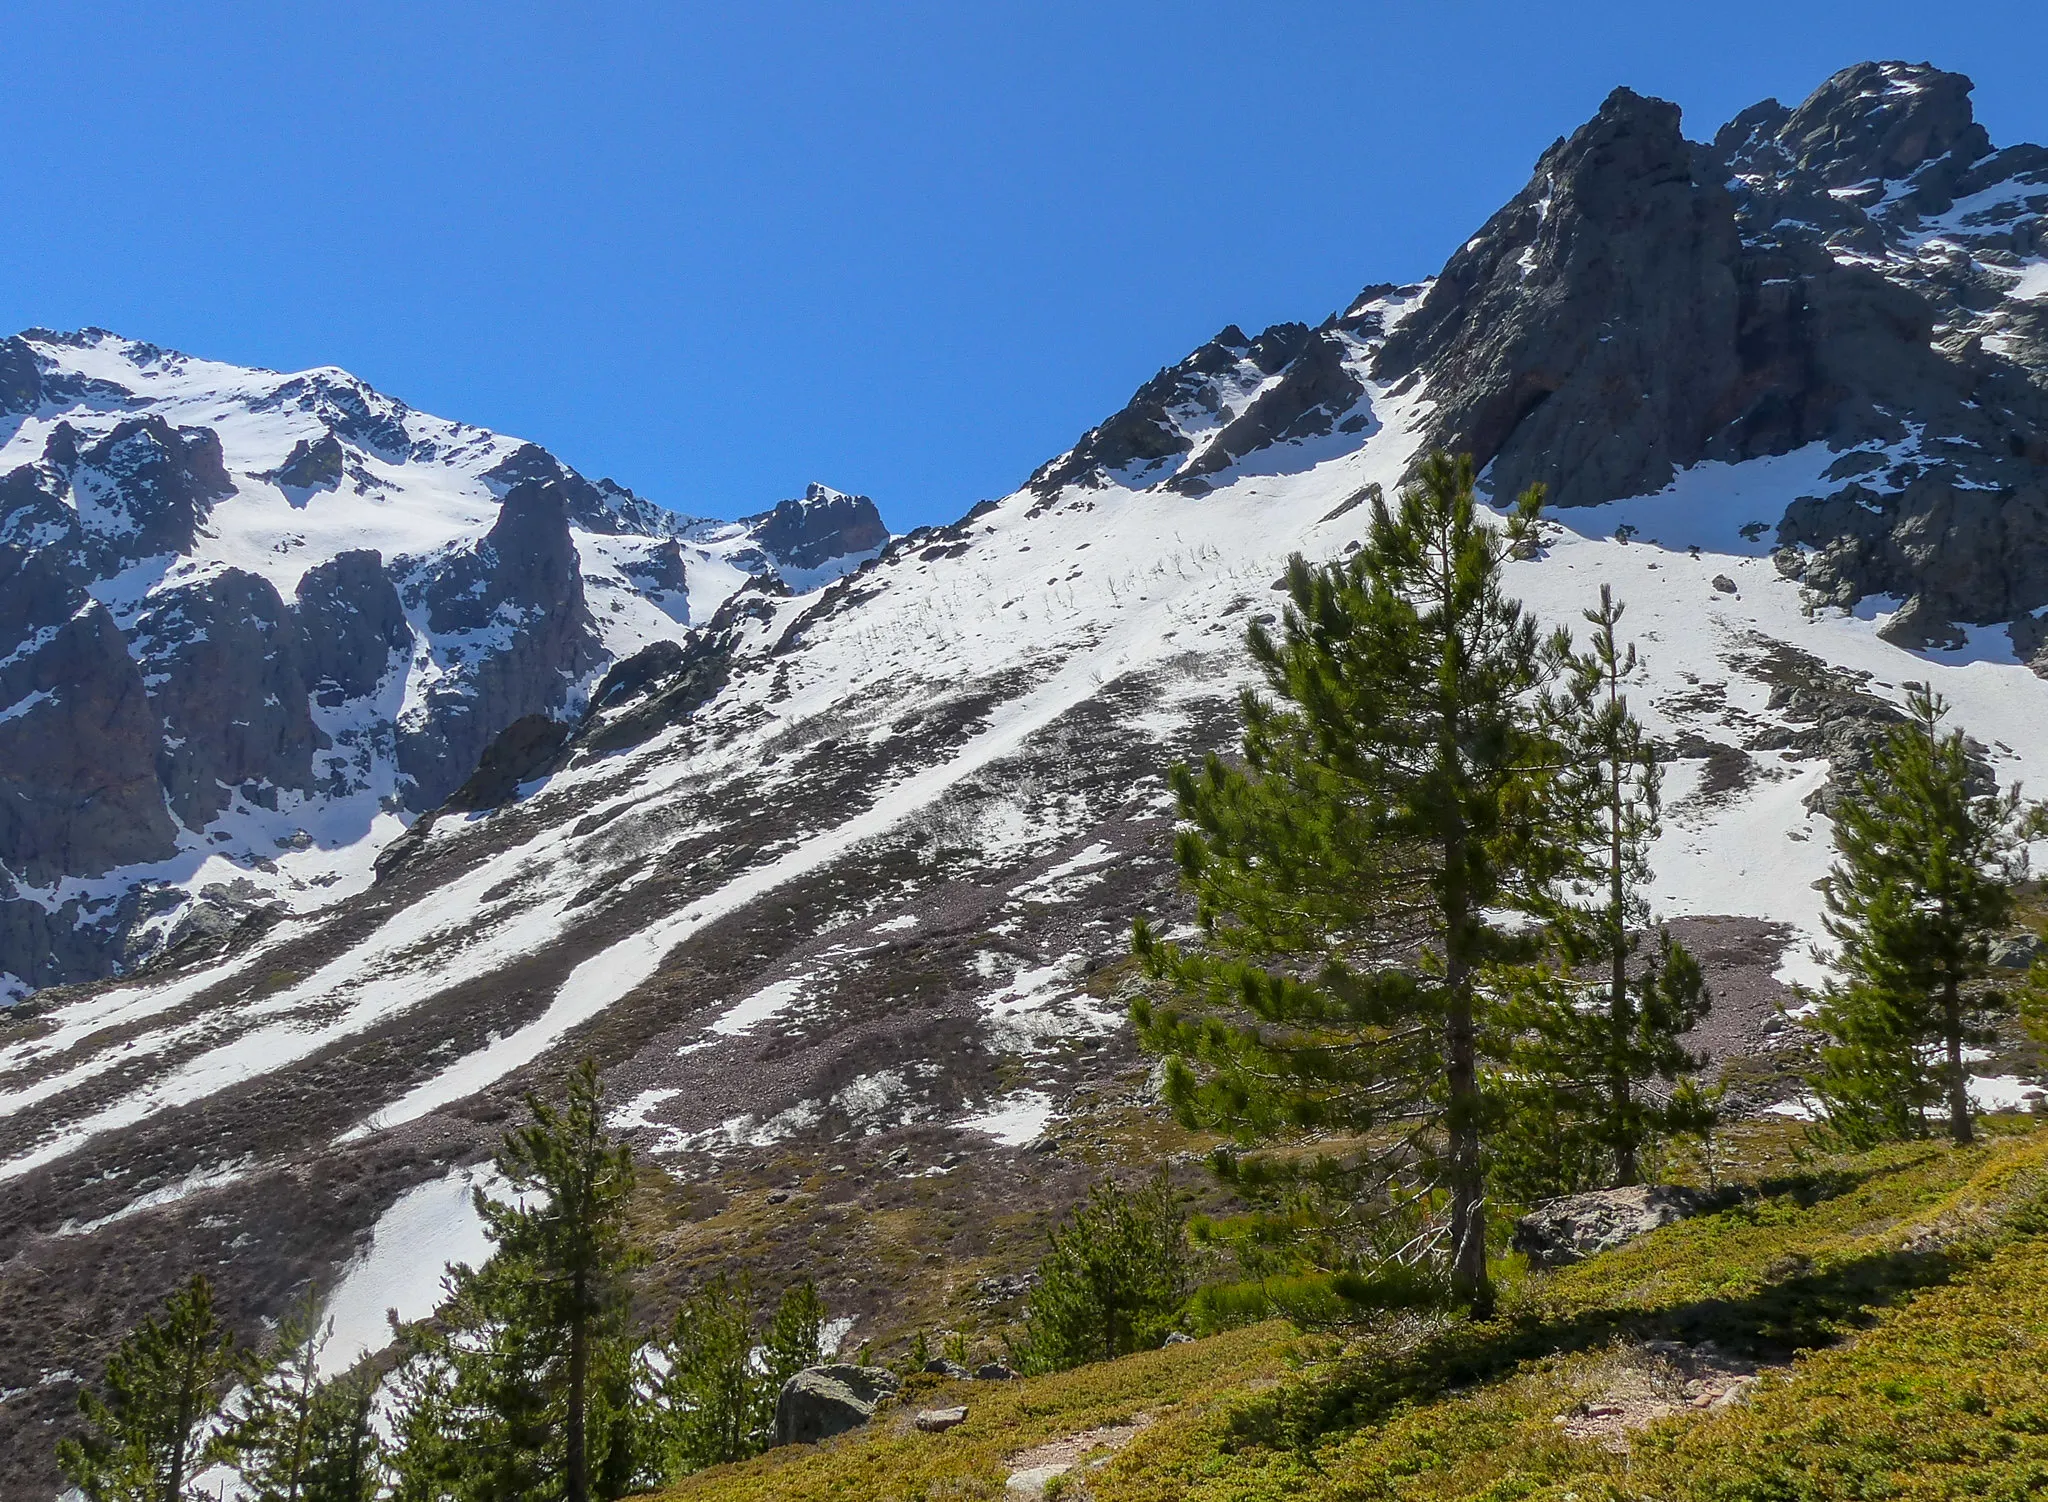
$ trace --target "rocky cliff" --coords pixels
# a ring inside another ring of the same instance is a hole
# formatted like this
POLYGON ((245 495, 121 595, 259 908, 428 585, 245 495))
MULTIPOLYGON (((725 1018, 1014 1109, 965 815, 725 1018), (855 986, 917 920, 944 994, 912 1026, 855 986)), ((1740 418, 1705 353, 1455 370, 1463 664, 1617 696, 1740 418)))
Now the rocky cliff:
POLYGON ((0 995, 118 971, 193 933, 333 900, 366 882, 376 849, 467 780, 496 735, 530 715, 574 719, 607 666, 657 640, 680 640, 748 577, 786 572, 810 585, 854 566, 887 539, 872 502, 827 491, 737 525, 684 518, 607 481, 589 482, 539 447, 418 413, 335 370, 284 376, 215 364, 93 330, 71 335, 33 330, 0 343, 0 857, 0 995))

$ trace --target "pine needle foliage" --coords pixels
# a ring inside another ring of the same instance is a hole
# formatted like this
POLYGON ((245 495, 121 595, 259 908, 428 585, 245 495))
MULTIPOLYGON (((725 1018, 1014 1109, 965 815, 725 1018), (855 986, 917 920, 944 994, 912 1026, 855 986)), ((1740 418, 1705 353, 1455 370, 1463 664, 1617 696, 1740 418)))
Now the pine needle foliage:
POLYGON ((382 1495, 385 1478, 383 1445, 374 1423, 378 1385, 375 1372, 367 1367, 323 1384, 316 1393, 311 1417, 309 1453, 297 1502, 372 1502, 382 1495))
POLYGON ((562 1106, 529 1096, 529 1122, 506 1133, 494 1163, 513 1193, 502 1200, 478 1188, 474 1202, 494 1252, 481 1267, 452 1269, 443 1331, 422 1333, 420 1454, 404 1468, 425 1478, 453 1476, 451 1495, 466 1502, 509 1497, 584 1502, 621 1496, 635 1484, 633 1366, 638 1342, 628 1324, 627 1274, 638 1258, 627 1237, 625 1214, 635 1175, 630 1149, 606 1132, 596 1065, 587 1058, 572 1072, 562 1106))
POLYGON ((1908 721, 1890 732, 1834 819, 1838 856, 1824 887, 1827 932, 1838 942, 1838 978, 1825 988, 1812 1024, 1823 1035, 1819 1068, 1811 1081, 1831 1135, 1852 1146, 1929 1133, 1931 1116, 1943 1119, 1952 1141, 1967 1144, 1974 1136, 1964 1051, 1988 1039, 1987 1018, 2003 1001, 1989 962, 1990 941, 2013 921, 2013 887, 2027 875, 2026 842, 2044 832, 2042 810, 2022 803, 2019 790, 1978 792, 1963 731, 1942 729, 1949 706, 1937 694, 1915 686, 1908 699, 1908 721))
POLYGON ((1553 806, 1558 830, 1578 853, 1579 867, 1534 905, 1551 941, 1542 963, 1521 973, 1509 1019, 1518 1035, 1508 1088, 1518 1099, 1496 1161, 1495 1181, 1517 1199, 1535 1199, 1610 1184, 1637 1184, 1643 1150, 1672 1135, 1704 1133, 1714 1123, 1713 1105, 1696 1080, 1705 1060, 1686 1050, 1679 1038, 1707 1016, 1711 1003, 1701 967, 1683 945, 1653 925, 1644 889, 1651 875, 1647 850, 1659 831, 1661 772, 1652 744, 1628 704, 1627 687, 1639 668, 1635 646, 1622 643, 1616 631, 1626 609, 1603 584, 1598 608, 1584 611, 1590 642, 1571 657, 1568 686, 1557 718, 1568 754, 1553 806))
POLYGON ((320 1438, 318 1427, 323 1417, 318 1357, 331 1329, 331 1321, 321 1321, 317 1294, 310 1287, 299 1305, 284 1316, 268 1352, 245 1354, 241 1371, 242 1389, 217 1449, 233 1461, 253 1502, 306 1502, 306 1482, 320 1438))
POLYGON ((773 1441, 776 1406, 784 1385, 799 1372, 821 1361, 825 1311, 814 1284, 807 1280, 786 1290, 764 1328, 749 1279, 718 1276, 687 1298, 678 1310, 663 1348, 664 1372, 660 1382, 663 1418, 662 1449, 665 1473, 672 1479, 711 1465, 737 1461, 765 1451, 773 1441))
POLYGON ((1146 1184, 1130 1191, 1108 1178, 1093 1186, 1089 1200, 1049 1233, 1049 1253, 1039 1262, 1021 1339, 1014 1344, 1013 1357, 1027 1373, 1055 1372, 1156 1347, 1172 1328, 1192 1288, 1191 1259, 1185 1233, 1186 1218, 1163 1171, 1146 1184))
POLYGON ((1487 916, 1526 905, 1571 864, 1547 817, 1562 758, 1544 706, 1567 669, 1568 636, 1545 636, 1502 587, 1504 561, 1532 536, 1543 493, 1527 492, 1504 527, 1478 516, 1470 457, 1429 456, 1394 506, 1376 500, 1365 545, 1347 560, 1316 566, 1294 557, 1286 578, 1289 600, 1278 637, 1255 625, 1247 639, 1268 691, 1243 695, 1242 759, 1176 767, 1169 775, 1183 823, 1175 854, 1197 901, 1198 942, 1170 944, 1139 923, 1133 947, 1169 999, 1134 1008, 1141 1041, 1167 1058, 1166 1097, 1184 1124, 1227 1131, 1237 1146, 1216 1159, 1224 1178, 1272 1208, 1250 1222, 1256 1235, 1283 1240, 1292 1222, 1328 1226, 1334 1212, 1348 1257, 1438 1257, 1453 1297, 1479 1311, 1490 1307, 1483 1149, 1495 1112, 1488 1074, 1509 1054, 1488 972, 1530 958, 1532 940, 1487 916), (1420 1237, 1394 1232, 1365 1227, 1362 1207, 1396 1208, 1423 1218, 1420 1237), (1313 1138, 1354 1140, 1354 1151, 1260 1152, 1313 1138))
POLYGON ((60 1441, 57 1459, 64 1474, 88 1502, 187 1502, 190 1479, 204 1464, 200 1429, 218 1414, 226 1387, 240 1367, 241 1355, 216 1314, 209 1281, 198 1274, 167 1300, 160 1314, 146 1317, 111 1356, 99 1391, 88 1389, 80 1394, 80 1411, 88 1429, 84 1436, 60 1441))

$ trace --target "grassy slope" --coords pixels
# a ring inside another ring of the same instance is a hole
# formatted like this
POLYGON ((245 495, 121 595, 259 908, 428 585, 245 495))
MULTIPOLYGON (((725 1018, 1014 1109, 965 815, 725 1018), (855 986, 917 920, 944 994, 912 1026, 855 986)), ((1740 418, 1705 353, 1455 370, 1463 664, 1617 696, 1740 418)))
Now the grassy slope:
POLYGON ((1393 1324, 1335 1354, 1271 1325, 1046 1379, 915 1393, 912 1402, 969 1401, 970 1422, 948 1436, 917 1435, 893 1414, 867 1433, 691 1478, 675 1498, 1001 1498, 1006 1457, 1030 1445, 1147 1411, 1160 1419, 1070 1495, 1111 1502, 1252 1502, 1256 1499, 1671 1499, 1755 1502, 1858 1498, 2001 1498, 2048 1495, 2048 1132, 2020 1132, 1964 1151, 1920 1143, 1764 1180, 1762 1197, 1722 1214, 1682 1224, 1571 1270, 1519 1283, 1491 1323, 1393 1324), (1616 1363, 1648 1338, 1704 1339, 1788 1365, 1743 1406, 1719 1414, 1678 1416, 1639 1433, 1625 1456, 1561 1434, 1554 1419, 1610 1381, 1616 1363))

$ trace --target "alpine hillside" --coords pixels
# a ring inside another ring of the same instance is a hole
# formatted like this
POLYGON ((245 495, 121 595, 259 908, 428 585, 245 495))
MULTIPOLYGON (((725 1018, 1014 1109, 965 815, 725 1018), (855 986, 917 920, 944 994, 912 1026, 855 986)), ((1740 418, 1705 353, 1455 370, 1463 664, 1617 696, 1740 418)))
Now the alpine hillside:
MULTIPOLYGON (((275 1313, 312 1279, 329 1294, 341 1364, 433 1306, 441 1262, 482 1248, 467 1189, 523 1091, 589 1053, 636 1148, 664 1170, 664 1276, 739 1254, 775 1283, 809 1272, 856 1342, 1007 1301, 1041 1220, 1153 1121, 1154 1086, 1124 1021, 1131 917, 1181 922, 1164 767, 1233 741, 1247 623, 1274 615, 1288 555, 1342 556, 1429 447, 1471 452, 1499 502, 1539 480, 1552 496, 1543 545, 1511 565, 1511 585, 1541 621, 1569 625, 1611 584, 1647 671, 1630 698, 1669 762, 1653 898, 1707 967, 1717 1006, 1702 1035, 1738 1112, 1801 1109, 1780 1061, 1791 981, 1814 976, 1832 803, 1916 682, 1947 695, 1991 775, 2048 785, 2048 148, 1993 145, 1971 116, 1969 80, 1925 65, 1874 62, 1839 72, 1797 107, 1762 102, 1705 140, 1686 139, 1677 107, 1619 88, 1425 284, 1371 287, 1321 322, 1218 332, 1006 496, 886 542, 866 505, 822 492, 733 529, 688 524, 509 439, 419 416, 330 370, 286 378, 207 365, 100 334, 22 336, 4 346, 5 449, 0 756, 6 964, 26 985, 128 973, 31 995, 0 1028, 0 1488, 50 1494, 49 1437, 116 1334, 194 1268, 214 1279, 224 1308, 275 1313), (210 899, 238 921, 193 921, 210 899)), ((2038 1096, 2031 1053, 2015 1047, 1977 1064, 1987 1107, 2038 1096)))

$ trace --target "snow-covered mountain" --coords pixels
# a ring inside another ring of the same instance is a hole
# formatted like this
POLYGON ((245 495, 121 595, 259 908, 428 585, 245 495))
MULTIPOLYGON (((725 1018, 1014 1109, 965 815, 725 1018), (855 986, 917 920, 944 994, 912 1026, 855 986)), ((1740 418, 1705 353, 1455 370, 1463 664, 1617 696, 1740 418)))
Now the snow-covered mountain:
POLYGON ((607 667, 656 641, 678 642, 750 580, 809 590, 873 555, 888 536, 871 502, 820 488, 739 524, 698 521, 655 506, 608 480, 590 483, 535 445, 415 412, 337 369, 282 375, 204 361, 93 330, 71 335, 33 330, 0 343, 0 867, 0 996, 125 969, 193 931, 218 931, 255 914, 322 906, 367 884, 376 850, 463 783, 497 735, 527 715, 574 719, 607 667))
MULTIPOLYGON (((677 1180, 693 1226, 733 1204, 773 1270, 805 1263, 858 1328, 885 1329, 916 1299, 968 1302, 998 1249, 996 1219, 1063 1202, 1147 1101, 1146 1071, 1122 1028, 1121 958, 1132 913, 1177 914, 1163 766, 1231 739, 1245 623, 1274 614, 1287 555, 1341 556, 1430 444, 1473 451, 1497 495, 1543 480, 1557 501, 1547 547, 1513 566, 1513 585, 1542 619, 1569 624, 1612 583, 1648 666, 1633 702, 1671 757, 1655 899, 1707 962, 1720 1004, 1705 1046, 1769 1062, 1785 980, 1810 973, 1834 791, 1917 680, 1951 697, 1997 776, 2048 787, 2048 629, 2048 151, 1992 147, 1969 117, 1967 81, 1920 65, 1868 64, 1839 74, 1796 110, 1760 104, 1704 145, 1685 141, 1675 107, 1619 90, 1427 284, 1372 288, 1321 324, 1220 332, 1004 498, 902 538, 815 594, 740 587, 672 636, 624 561, 610 590, 626 620, 605 671, 548 663, 590 703, 572 728, 501 735, 460 793, 383 845, 368 889, 172 953, 125 981, 33 997, 0 1038, 0 1386, 26 1390, 0 1407, 18 1472, 45 1476, 43 1427, 114 1330, 192 1264, 215 1272, 234 1308, 277 1309, 306 1276, 332 1282, 343 1356, 380 1342, 384 1306, 421 1313, 433 1290, 406 1271, 472 1249, 461 1185, 523 1090, 578 1052, 599 1058, 623 1128, 677 1180)), ((513 488, 489 524, 499 541, 418 541, 389 573, 429 670, 439 632, 543 629, 435 609, 512 566, 513 488)), ((599 549, 658 550, 652 529, 574 523, 582 579, 599 549)), ((392 699, 388 794, 401 792, 410 690, 392 699)), ((1735 1099, 1760 1110, 1778 1099, 1770 1068, 1745 1069, 1735 1099)), ((1987 1061, 1983 1098, 2010 1104, 2029 1086, 1987 1061)), ((297 599, 244 552, 223 562, 297 599)), ((270 486, 282 537, 293 481, 270 486)), ((282 436, 255 463, 291 467, 282 436)), ((476 453, 477 484, 507 456, 476 453)))

